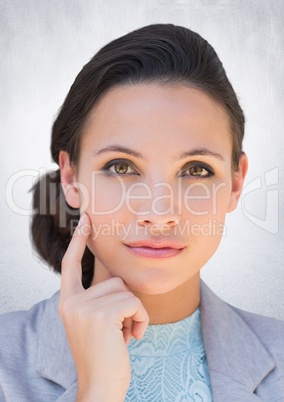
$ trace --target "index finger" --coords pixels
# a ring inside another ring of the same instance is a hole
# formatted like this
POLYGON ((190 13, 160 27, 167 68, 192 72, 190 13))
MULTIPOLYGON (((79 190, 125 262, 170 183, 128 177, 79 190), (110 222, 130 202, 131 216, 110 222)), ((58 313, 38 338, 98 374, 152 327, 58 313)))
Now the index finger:
POLYGON ((61 269, 61 298, 64 299, 72 295, 82 292, 84 289, 82 285, 82 268, 81 264, 84 253, 87 243, 88 238, 91 231, 91 224, 89 216, 85 212, 81 217, 77 226, 74 232, 65 254, 62 260, 61 269))

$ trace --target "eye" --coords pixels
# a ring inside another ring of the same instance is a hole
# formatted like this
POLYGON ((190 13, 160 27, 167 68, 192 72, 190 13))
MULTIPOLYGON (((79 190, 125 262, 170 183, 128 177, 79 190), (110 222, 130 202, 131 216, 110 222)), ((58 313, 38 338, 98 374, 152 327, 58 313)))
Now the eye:
POLYGON ((181 176, 184 177, 189 176, 199 178, 208 178, 214 176, 215 174, 214 170, 208 165, 203 163, 197 162, 193 162, 181 171, 181 176))
POLYGON ((116 175, 137 174, 137 171, 129 161, 125 160, 120 160, 116 159, 109 162, 101 169, 106 173, 114 175, 116 175))

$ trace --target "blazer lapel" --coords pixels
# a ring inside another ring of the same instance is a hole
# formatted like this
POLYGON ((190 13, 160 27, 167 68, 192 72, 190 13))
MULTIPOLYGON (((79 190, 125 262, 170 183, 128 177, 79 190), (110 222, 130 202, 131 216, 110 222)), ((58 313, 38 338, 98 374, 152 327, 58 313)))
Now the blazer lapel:
POLYGON ((275 363, 255 334, 237 312, 238 309, 228 304, 222 300, 209 289, 205 283, 201 280, 201 325, 208 364, 214 402, 238 402, 242 401, 249 402, 256 402, 261 400, 254 392, 261 382, 275 366, 275 363))
POLYGON ((74 401, 76 400, 77 392, 77 379, 74 383, 69 386, 66 390, 56 401, 57 402, 69 402, 74 401))

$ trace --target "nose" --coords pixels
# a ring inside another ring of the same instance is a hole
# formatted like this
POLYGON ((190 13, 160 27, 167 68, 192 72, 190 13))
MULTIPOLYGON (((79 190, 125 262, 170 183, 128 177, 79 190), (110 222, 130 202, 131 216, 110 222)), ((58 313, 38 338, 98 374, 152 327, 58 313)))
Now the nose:
POLYGON ((151 197, 146 200, 138 202, 139 206, 136 204, 138 208, 136 211, 136 221, 139 226, 147 227, 152 230, 159 232, 166 228, 167 230, 179 224, 180 220, 180 214, 178 214, 178 202, 174 194, 175 193, 172 189, 169 193, 169 188, 164 186, 162 189, 161 185, 159 188, 155 188, 152 193, 152 197, 151 197))
POLYGON ((178 225, 179 221, 176 219, 164 219, 163 221, 159 220, 159 222, 155 217, 151 217, 151 219, 138 219, 137 221, 138 227, 139 227, 144 231, 153 235, 169 235, 174 229, 178 225))
POLYGON ((169 230, 179 224, 179 219, 176 219, 172 217, 165 217, 161 219, 161 217, 153 216, 152 216, 142 219, 137 219, 137 223, 139 226, 150 230, 152 234, 158 234, 163 233, 166 231, 164 230, 169 230))

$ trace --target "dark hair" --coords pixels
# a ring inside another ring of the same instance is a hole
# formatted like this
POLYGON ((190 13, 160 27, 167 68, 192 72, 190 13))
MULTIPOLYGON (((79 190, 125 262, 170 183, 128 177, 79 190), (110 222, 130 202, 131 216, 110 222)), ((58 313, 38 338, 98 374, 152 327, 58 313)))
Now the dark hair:
MULTIPOLYGON (((144 83, 172 84, 183 85, 199 89, 206 93, 224 109, 229 118, 233 145, 232 154, 232 167, 237 171, 240 156, 242 152, 242 143, 244 132, 244 115, 234 91, 227 77, 222 64, 212 46, 198 34, 186 28, 169 24, 157 24, 147 26, 134 31, 111 42, 102 48, 83 68, 76 78, 53 125, 51 145, 51 152, 53 160, 58 164, 59 151, 64 150, 68 152, 71 164, 76 167, 80 159, 80 146, 84 126, 93 108, 104 94, 112 87, 144 83)), ((47 174, 45 180, 41 179, 34 185, 33 207, 37 210, 33 216, 31 224, 31 232, 33 245, 41 257, 59 273, 61 269, 61 261, 72 236, 72 226, 78 222, 79 211, 67 206, 60 182, 60 173, 58 169, 52 179, 52 173, 47 174), (40 212, 40 205, 44 197, 49 205, 51 194, 49 188, 52 183, 55 187, 54 192, 56 214, 50 213, 51 207, 47 208, 44 214, 40 212), (63 228, 59 224, 59 214, 66 216, 66 224, 63 228)), ((87 247, 82 262, 83 275, 82 280, 84 287, 90 286, 93 274, 94 256, 87 247)))

